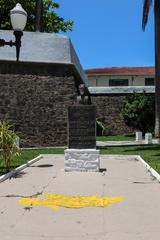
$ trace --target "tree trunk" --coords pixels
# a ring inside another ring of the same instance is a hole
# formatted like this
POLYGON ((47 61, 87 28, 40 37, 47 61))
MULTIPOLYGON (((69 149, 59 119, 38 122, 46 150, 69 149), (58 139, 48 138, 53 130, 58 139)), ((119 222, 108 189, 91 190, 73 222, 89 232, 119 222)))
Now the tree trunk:
POLYGON ((159 138, 160 138, 160 0, 155 0, 154 10, 155 22, 155 136, 159 138))
POLYGON ((35 31, 37 31, 41 32, 41 21, 42 7, 42 0, 36 0, 36 12, 35 27, 35 31))

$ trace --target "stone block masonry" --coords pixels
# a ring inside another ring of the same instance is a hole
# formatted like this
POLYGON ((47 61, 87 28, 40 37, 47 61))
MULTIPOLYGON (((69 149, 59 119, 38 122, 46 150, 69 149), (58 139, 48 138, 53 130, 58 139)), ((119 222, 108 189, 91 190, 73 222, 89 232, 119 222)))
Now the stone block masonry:
POLYGON ((97 117, 106 125, 106 129, 105 134, 109 135, 120 134, 128 134, 133 133, 133 129, 129 128, 125 123, 121 114, 122 103, 125 96, 124 95, 116 94, 111 94, 107 95, 92 95, 91 100, 92 98, 92 102, 97 108, 97 117))
POLYGON ((64 163, 65 167, 65 171, 99 171, 100 165, 100 157, 99 150, 93 149, 68 149, 66 150, 65 151, 65 161, 64 163))
MULTIPOLYGON (((78 85, 84 82, 87 83, 87 77, 84 72, 70 39, 63 35, 52 33, 28 32, 24 32, 22 41, 22 45, 19 63, 15 61, 15 48, 2 48, 0 52, 0 120, 10 120, 20 138, 20 147, 29 147, 62 146, 67 145, 67 112, 68 106, 72 105, 77 94, 78 85)), ((1 30, 1 35, 7 40, 11 39, 13 35, 13 31, 9 31, 1 30)))
MULTIPOLYGON (((0 61, 0 120, 10 120, 14 127, 14 129, 20 138, 20 147, 32 147, 55 146, 67 146, 67 113, 68 107, 72 105, 77 95, 77 87, 81 82, 72 65, 32 63, 0 61)), ((121 114, 122 101, 126 95, 121 93, 117 94, 109 93, 111 94, 91 94, 92 102, 97 108, 97 115, 107 127, 106 134, 124 134, 133 133, 134 130, 126 126, 121 114)))
POLYGON ((105 134, 109 135, 126 134, 132 134, 137 130, 127 126, 123 118, 121 113, 122 105, 124 99, 128 94, 132 94, 135 92, 139 93, 143 93, 145 91, 148 95, 153 96, 154 94, 154 89, 151 87, 145 87, 141 88, 137 87, 132 88, 126 87, 112 88, 114 87, 103 88, 99 87, 95 88, 96 87, 92 88, 90 86, 89 90, 91 94, 91 100, 93 104, 97 107, 97 117, 104 123, 106 127, 105 134))
POLYGON ((53 146, 62 146, 67 145, 67 112, 68 106, 73 103, 73 99, 77 91, 76 89, 75 78, 74 76, 57 76, 49 75, 49 76, 41 74, 42 75, 20 74, 0 74, 0 120, 10 120, 14 127, 14 129, 20 138, 21 147, 30 147, 53 146))

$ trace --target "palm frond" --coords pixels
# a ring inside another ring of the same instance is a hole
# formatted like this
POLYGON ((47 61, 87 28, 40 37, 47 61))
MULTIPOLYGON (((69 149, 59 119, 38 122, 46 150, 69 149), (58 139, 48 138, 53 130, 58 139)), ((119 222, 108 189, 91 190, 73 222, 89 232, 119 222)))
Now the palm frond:
POLYGON ((142 23, 142 27, 143 31, 144 31, 148 21, 148 16, 150 8, 152 4, 152 0, 144 0, 143 7, 143 12, 142 23))

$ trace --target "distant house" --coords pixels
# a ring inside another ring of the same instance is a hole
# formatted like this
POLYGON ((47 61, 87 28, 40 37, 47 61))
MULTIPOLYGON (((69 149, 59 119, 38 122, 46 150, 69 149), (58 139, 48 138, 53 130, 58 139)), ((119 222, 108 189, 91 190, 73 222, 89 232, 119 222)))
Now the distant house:
POLYGON ((110 68, 101 68, 89 69, 85 70, 85 72, 88 76, 88 83, 90 87, 113 87, 140 86, 154 86, 155 71, 155 67, 112 67, 110 68))

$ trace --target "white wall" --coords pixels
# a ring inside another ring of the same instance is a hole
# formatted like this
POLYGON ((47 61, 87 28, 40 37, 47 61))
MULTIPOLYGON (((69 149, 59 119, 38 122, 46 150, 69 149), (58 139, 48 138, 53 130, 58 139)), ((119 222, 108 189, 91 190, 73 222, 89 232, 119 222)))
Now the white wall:
POLYGON ((129 75, 128 76, 124 75, 118 76, 120 75, 112 75, 96 74, 91 74, 93 75, 88 75, 88 80, 89 86, 95 87, 93 86, 104 87, 108 87, 109 85, 109 80, 112 79, 128 79, 129 86, 145 86, 145 78, 154 78, 154 75, 133 76, 129 75))

